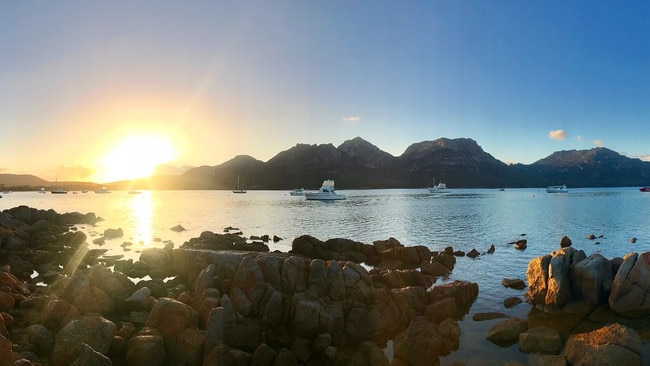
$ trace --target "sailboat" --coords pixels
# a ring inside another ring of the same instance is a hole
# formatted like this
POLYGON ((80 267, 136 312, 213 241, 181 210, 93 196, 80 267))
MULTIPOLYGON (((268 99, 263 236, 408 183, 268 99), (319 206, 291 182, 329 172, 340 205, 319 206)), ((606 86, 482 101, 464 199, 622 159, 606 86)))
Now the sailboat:
POLYGON ((51 190, 51 194, 67 194, 68 192, 68 190, 60 188, 58 188, 58 179, 57 177, 55 184, 55 189, 51 190))
POLYGON ((241 185, 240 187, 240 178, 238 175, 236 184, 233 190, 231 191, 234 193, 246 193, 246 189, 245 191, 241 185))

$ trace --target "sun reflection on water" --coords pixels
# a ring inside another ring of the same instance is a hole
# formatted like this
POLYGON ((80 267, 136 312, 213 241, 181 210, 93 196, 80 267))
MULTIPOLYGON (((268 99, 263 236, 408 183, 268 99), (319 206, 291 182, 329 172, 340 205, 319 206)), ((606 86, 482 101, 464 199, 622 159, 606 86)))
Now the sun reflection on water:
POLYGON ((134 226, 134 237, 135 243, 147 247, 151 246, 151 244, 153 233, 152 223, 153 219, 153 206, 150 191, 142 191, 137 194, 133 194, 130 202, 130 206, 135 225, 134 226))

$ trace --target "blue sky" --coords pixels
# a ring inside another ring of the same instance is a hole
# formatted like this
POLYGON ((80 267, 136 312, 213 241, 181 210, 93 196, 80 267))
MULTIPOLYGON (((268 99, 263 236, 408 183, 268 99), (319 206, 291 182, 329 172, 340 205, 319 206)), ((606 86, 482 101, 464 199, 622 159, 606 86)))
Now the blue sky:
POLYGON ((1 173, 32 173, 48 179, 102 179, 102 158, 131 135, 154 135, 169 141, 176 151, 172 165, 217 165, 241 153, 265 161, 298 143, 337 145, 358 135, 397 157, 412 143, 440 138, 470 137, 499 160, 529 164, 559 150, 588 149, 601 145, 631 157, 650 157, 650 146, 645 142, 644 128, 650 116, 650 3, 632 2, 501 1, 110 1, 0 2, 0 122, 3 127, 1 173))

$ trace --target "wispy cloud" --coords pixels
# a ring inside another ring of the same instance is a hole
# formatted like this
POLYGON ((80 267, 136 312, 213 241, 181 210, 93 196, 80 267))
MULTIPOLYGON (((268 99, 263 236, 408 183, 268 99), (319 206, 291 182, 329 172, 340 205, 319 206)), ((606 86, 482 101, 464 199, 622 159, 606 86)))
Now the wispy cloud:
POLYGON ((576 135, 576 139, 578 143, 583 143, 584 140, 582 136, 578 135, 577 137, 576 135))
POLYGON ((567 134, 564 130, 560 129, 558 130, 550 131, 549 134, 549 138, 557 140, 565 140, 567 136, 567 134))
POLYGON ((355 123, 361 121, 361 117, 357 116, 347 116, 349 117, 344 117, 343 120, 344 122, 355 123))
POLYGON ((598 147, 603 147, 604 145, 604 144, 601 140, 595 139, 597 140, 594 140, 593 144, 598 147))
POLYGON ((57 167, 56 172, 56 176, 62 179, 72 180, 73 179, 77 180, 81 179, 85 180, 86 179, 95 172, 95 170, 79 165, 74 166, 61 166, 57 167))

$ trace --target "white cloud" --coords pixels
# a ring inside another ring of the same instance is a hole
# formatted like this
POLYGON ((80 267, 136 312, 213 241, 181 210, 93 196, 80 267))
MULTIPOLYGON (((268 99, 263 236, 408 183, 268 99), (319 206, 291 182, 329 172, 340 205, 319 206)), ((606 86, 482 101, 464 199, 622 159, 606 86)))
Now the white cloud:
POLYGON ((593 144, 598 147, 603 147, 604 145, 604 143, 600 140, 596 139, 598 140, 594 140, 593 144))
POLYGON ((361 121, 361 117, 357 116, 347 116, 349 117, 344 117, 343 120, 345 122, 355 123, 361 121))
POLYGON ((549 134, 549 138, 557 140, 562 140, 566 139, 567 135, 567 134, 564 130, 560 129, 558 130, 550 131, 549 134))
POLYGON ((579 143, 583 143, 584 139, 583 140, 582 136, 578 135, 576 138, 576 139, 578 142, 579 143))

